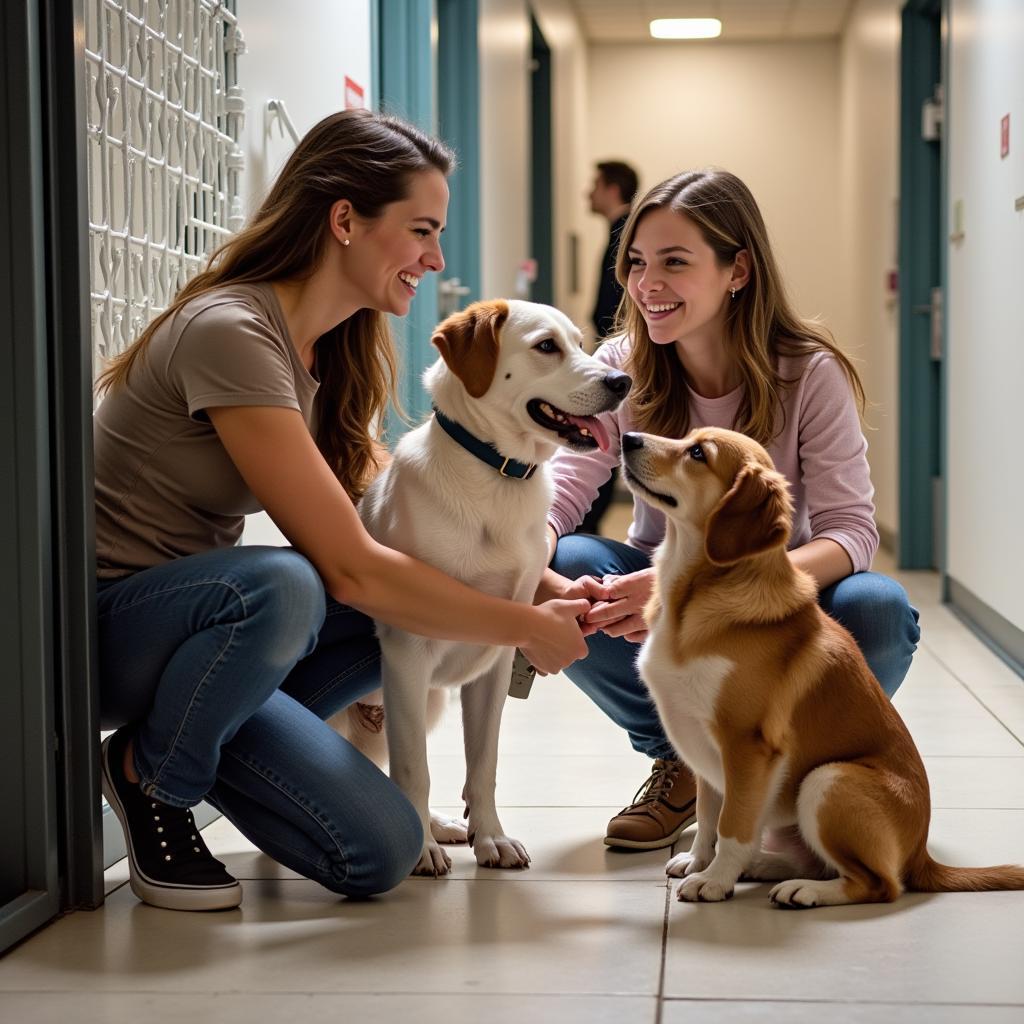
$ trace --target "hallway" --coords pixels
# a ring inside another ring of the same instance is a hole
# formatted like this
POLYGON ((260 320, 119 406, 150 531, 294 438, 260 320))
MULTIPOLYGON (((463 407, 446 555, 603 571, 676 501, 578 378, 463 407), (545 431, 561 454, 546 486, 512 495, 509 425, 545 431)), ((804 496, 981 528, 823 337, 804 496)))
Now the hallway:
MULTIPOLYGON (((364 903, 344 902, 259 855, 223 820, 206 830, 210 845, 246 887, 241 911, 200 917, 144 907, 130 894, 124 862, 107 871, 108 904, 98 912, 73 914, 26 941, 0 962, 0 997, 5 1019, 29 1023, 73 1019, 78 1024, 115 1020, 253 1022, 297 1021, 548 1022, 699 1024, 755 1020, 954 1024, 1010 1024, 1024 1013, 1019 946, 1024 894, 910 895, 895 905, 786 913, 768 906, 768 886, 742 885, 727 905, 691 906, 667 898, 663 868, 669 851, 631 855, 606 852, 600 841, 604 824, 643 779, 647 765, 574 687, 558 678, 538 681, 528 702, 510 701, 505 712, 498 794, 506 828, 525 841, 534 863, 523 875, 478 869, 468 849, 454 849, 454 873, 447 881, 410 879, 389 895, 364 903)), ((922 613, 922 645, 896 702, 925 756, 933 793, 932 853, 954 865, 1017 861, 1024 846, 1024 692, 1017 677, 938 602, 936 574, 895 572, 880 555, 877 568, 897 575, 922 613)), ((435 799, 454 815, 463 767, 456 707, 430 745, 435 799)))

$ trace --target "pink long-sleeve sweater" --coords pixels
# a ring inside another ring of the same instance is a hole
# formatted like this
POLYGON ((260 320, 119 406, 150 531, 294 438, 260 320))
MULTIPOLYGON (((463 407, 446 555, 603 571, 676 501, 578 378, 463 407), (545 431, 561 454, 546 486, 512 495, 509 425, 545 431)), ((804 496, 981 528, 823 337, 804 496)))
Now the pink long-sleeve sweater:
MULTIPOLYGON (((866 455, 867 444, 862 432, 854 398, 843 369, 829 352, 823 351, 806 356, 780 358, 780 377, 798 381, 783 394, 785 422, 781 433, 766 447, 777 468, 788 479, 796 510, 790 548, 800 547, 813 539, 828 538, 840 544, 850 557, 855 572, 868 569, 879 542, 874 517, 873 492, 866 455)), ((571 532, 581 522, 598 491, 620 458, 620 434, 636 429, 628 400, 615 412, 601 415, 611 441, 608 452, 575 453, 561 448, 551 462, 556 493, 548 519, 558 536, 571 532)), ((742 387, 713 400, 689 391, 691 428, 706 426, 732 428, 742 395, 742 387)), ((650 553, 664 537, 664 515, 636 497, 627 543, 650 553)), ((605 342, 596 356, 616 369, 622 369, 629 346, 624 337, 605 342)))

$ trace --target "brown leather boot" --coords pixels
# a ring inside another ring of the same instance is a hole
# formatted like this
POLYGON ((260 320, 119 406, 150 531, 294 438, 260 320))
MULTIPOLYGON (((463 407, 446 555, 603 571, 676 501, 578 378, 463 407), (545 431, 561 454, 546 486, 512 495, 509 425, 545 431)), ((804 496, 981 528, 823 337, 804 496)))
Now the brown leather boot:
POLYGON ((696 820, 696 782, 690 770, 680 761, 656 759, 650 776, 634 797, 634 802, 610 820, 604 841, 607 846, 631 849, 656 849, 672 845, 686 828, 696 820))

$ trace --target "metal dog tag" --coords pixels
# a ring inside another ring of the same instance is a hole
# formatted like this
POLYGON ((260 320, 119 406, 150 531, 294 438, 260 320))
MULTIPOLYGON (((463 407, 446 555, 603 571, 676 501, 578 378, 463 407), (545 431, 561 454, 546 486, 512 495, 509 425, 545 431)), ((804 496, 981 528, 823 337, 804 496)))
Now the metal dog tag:
POLYGON ((521 650, 517 649, 515 655, 512 667, 512 672, 509 690, 509 695, 514 698, 525 699, 529 696, 533 681, 536 675, 536 670, 530 663, 521 650))

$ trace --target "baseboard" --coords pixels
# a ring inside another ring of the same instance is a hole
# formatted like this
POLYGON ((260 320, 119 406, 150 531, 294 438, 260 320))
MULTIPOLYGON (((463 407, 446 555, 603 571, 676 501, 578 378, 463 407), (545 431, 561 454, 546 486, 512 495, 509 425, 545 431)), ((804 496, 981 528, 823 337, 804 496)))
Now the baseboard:
POLYGON ((949 603, 952 611, 998 656, 1019 675, 1024 679, 1024 632, 989 606, 953 577, 947 576, 949 603))

